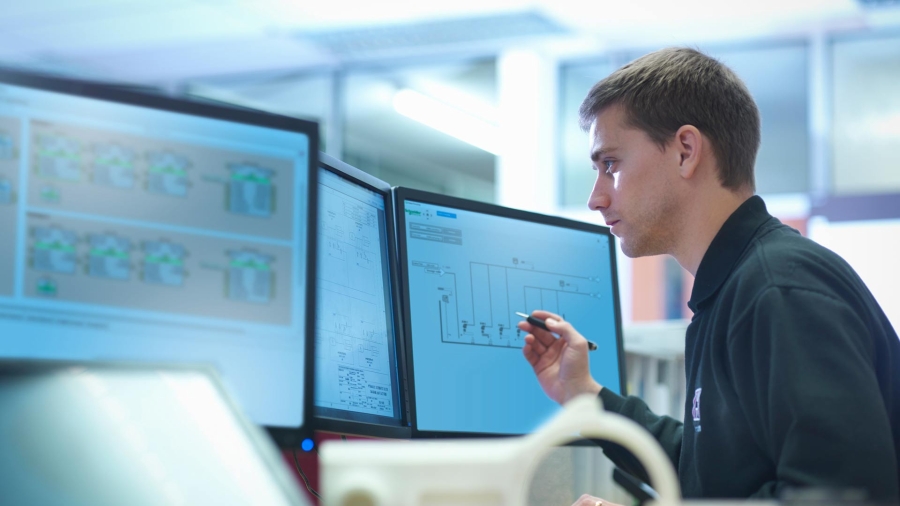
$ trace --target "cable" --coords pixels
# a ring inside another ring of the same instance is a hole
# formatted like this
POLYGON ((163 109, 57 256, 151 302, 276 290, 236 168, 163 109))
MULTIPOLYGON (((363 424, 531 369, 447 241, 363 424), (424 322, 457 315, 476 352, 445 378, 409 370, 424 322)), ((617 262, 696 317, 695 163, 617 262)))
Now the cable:
POLYGON ((307 489, 312 495, 318 499, 321 499, 321 497, 311 486, 307 477, 300 466, 296 454, 295 450, 291 452, 295 463, 296 468, 302 479, 307 489))

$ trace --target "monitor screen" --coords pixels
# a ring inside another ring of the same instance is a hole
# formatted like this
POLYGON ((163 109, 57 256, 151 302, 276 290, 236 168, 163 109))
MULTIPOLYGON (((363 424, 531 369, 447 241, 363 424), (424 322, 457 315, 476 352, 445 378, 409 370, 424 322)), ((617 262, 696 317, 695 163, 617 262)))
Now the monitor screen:
POLYGON ((599 347, 589 355, 591 374, 604 386, 620 393, 623 383, 623 359, 613 238, 608 228, 403 188, 396 190, 400 259, 404 268, 402 285, 406 316, 413 435, 525 434, 533 431, 561 408, 544 394, 522 352, 525 334, 515 326, 522 319, 514 313, 543 309, 560 315, 599 347))
POLYGON ((397 354, 398 337, 395 292, 393 214, 389 185, 326 155, 320 154, 319 189, 315 381, 315 411, 317 428, 337 432, 386 437, 408 437, 410 433, 401 396, 397 354))
POLYGON ((184 101, 94 84, 0 72, 0 235, 0 335, 4 336, 0 354, 7 357, 82 360, 127 360, 206 363, 215 366, 251 419, 260 425, 292 431, 303 427, 309 410, 307 306, 313 302, 307 281, 311 260, 307 258, 315 176, 317 129, 316 123, 249 111, 184 101))

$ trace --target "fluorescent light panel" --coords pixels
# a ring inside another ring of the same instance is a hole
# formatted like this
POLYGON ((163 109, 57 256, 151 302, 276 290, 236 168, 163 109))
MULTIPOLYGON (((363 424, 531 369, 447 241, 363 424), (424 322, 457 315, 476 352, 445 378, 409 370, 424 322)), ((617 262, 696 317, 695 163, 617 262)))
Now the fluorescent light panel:
POLYGON ((394 95, 393 106, 398 113, 432 128, 493 154, 498 155, 500 150, 499 127, 411 89, 401 89, 394 95))

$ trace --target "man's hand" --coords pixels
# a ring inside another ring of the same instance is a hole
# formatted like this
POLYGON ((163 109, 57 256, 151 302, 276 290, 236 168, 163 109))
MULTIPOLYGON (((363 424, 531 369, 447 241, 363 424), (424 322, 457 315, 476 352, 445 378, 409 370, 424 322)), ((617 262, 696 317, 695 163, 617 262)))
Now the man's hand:
POLYGON ((620 505, 586 494, 582 494, 579 498, 572 506, 620 506, 620 505))
POLYGON ((587 340, 559 316, 550 312, 537 310, 533 312, 532 316, 543 319, 551 332, 538 328, 525 321, 518 322, 518 328, 529 333, 525 338, 524 355, 533 368, 541 387, 550 398, 561 404, 578 395, 585 393, 598 394, 603 387, 591 377, 589 366, 587 340), (560 336, 558 340, 554 333, 560 336))

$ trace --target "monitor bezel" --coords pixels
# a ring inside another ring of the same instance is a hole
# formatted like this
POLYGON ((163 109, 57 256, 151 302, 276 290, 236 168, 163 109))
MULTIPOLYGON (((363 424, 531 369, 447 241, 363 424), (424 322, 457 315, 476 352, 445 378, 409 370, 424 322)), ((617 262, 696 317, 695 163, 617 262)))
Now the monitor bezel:
POLYGON ((383 196, 385 205, 385 218, 391 304, 394 323, 394 350, 398 384, 397 389, 400 417, 398 426, 353 420, 347 420, 317 415, 315 403, 312 412, 314 429, 319 431, 379 438, 410 439, 411 435, 407 397, 407 383, 405 370, 404 337, 404 323, 401 316, 398 277, 398 268, 394 221, 394 205, 390 185, 386 182, 376 178, 350 165, 324 153, 319 153, 319 167, 383 196))
MULTIPOLYGON (((307 231, 306 280, 315 280, 315 247, 317 215, 317 177, 319 134, 318 123, 311 121, 235 106, 192 101, 186 98, 177 98, 156 93, 153 89, 125 84, 108 83, 34 73, 0 67, 0 85, 11 85, 114 103, 243 124, 287 131, 306 135, 309 140, 307 157, 308 161, 307 194, 307 231)), ((299 447, 303 440, 311 436, 313 381, 312 370, 314 354, 313 339, 304 339, 304 354, 303 417, 300 426, 293 427, 277 426, 263 426, 274 441, 281 447, 299 447)), ((305 288, 305 312, 303 326, 305 336, 314 335, 314 318, 310 317, 315 311, 315 288, 313 282, 307 282, 305 288)))
POLYGON ((624 394, 626 390, 625 357, 624 352, 617 268, 615 239, 608 227, 481 202, 398 186, 394 191, 397 227, 398 248, 403 306, 405 345, 406 349, 409 398, 409 408, 413 438, 455 438, 508 437, 519 436, 523 434, 433 431, 435 430, 419 430, 416 410, 415 373, 409 297, 408 255, 407 257, 405 202, 409 200, 484 214, 582 231, 608 236, 610 241, 610 260, 614 306, 615 334, 618 358, 619 376, 619 393, 624 394))

